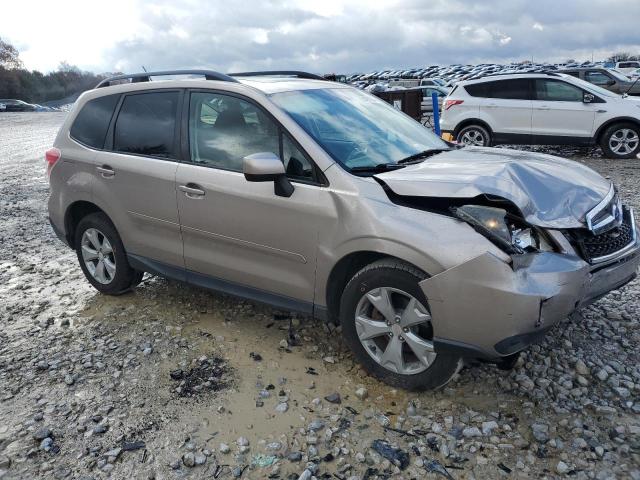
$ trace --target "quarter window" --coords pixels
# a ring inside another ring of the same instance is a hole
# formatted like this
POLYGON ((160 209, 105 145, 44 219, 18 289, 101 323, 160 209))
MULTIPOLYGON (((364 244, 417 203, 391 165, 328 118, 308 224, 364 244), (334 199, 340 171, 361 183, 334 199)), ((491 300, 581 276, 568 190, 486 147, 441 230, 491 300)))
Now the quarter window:
POLYGON ((530 82, 528 79, 513 79, 509 80, 504 80, 493 82, 491 82, 490 95, 491 98, 522 100, 529 100, 530 98, 529 88, 530 82))
POLYGON ((314 179, 313 167, 311 162, 287 134, 283 134, 282 152, 282 157, 284 164, 287 177, 294 179, 310 181, 314 179))
POLYGON ((557 101, 582 102, 583 96, 583 91, 579 88, 565 82, 556 80, 536 79, 535 81, 536 99, 546 101, 557 101))
POLYGON ((115 126, 114 145, 114 150, 118 152, 137 154, 165 158, 176 158, 176 152, 176 118, 179 92, 151 92, 153 93, 135 94, 126 96, 119 112, 115 126))
POLYGON ((86 103, 78 114, 71 127, 70 134, 72 138, 85 145, 93 148, 102 149, 104 146, 105 139, 115 108, 120 96, 118 95, 108 95, 91 100, 86 103))

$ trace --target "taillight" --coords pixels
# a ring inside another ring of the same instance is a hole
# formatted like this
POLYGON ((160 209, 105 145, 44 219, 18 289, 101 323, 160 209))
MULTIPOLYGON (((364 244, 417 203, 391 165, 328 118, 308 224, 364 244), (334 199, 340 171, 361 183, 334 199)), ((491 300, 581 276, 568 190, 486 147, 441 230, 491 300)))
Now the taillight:
POLYGON ((59 149, 53 147, 49 149, 45 152, 45 157, 47 164, 47 176, 50 176, 51 171, 56 162, 60 159, 61 153, 59 149))
POLYGON ((446 100, 445 102, 444 109, 447 110, 451 108, 452 106, 459 105, 463 103, 463 100, 446 100))

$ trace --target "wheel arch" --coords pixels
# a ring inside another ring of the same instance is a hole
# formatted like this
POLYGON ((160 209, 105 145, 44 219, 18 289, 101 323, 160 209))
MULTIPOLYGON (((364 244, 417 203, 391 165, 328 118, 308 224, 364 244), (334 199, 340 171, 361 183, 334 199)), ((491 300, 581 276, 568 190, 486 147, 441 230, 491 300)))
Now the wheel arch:
POLYGON ((327 321, 331 322, 335 324, 339 324, 339 317, 340 303, 343 291, 347 284, 356 273, 366 266, 377 261, 384 259, 390 259, 399 261, 411 266, 421 271, 425 271, 411 262, 396 256, 378 251, 363 250, 349 253, 336 262, 329 274, 327 282, 326 291, 327 321))
POLYGON ((611 126, 618 123, 631 123, 635 125, 640 129, 640 122, 637 118, 629 117, 617 117, 606 121, 597 129, 594 138, 597 144, 600 144, 602 140, 602 137, 607 129, 611 126))
POLYGON ((481 126, 487 130, 492 137, 494 133, 493 131, 486 121, 482 120, 478 118, 470 118, 462 121, 457 124, 453 131, 453 135, 457 138, 458 133, 464 128, 471 125, 477 125, 481 126))
POLYGON ((66 238, 70 247, 75 249, 75 230, 79 222, 85 217, 93 213, 103 213, 108 217, 105 211, 92 202, 84 200, 78 200, 69 205, 65 213, 64 221, 66 238))

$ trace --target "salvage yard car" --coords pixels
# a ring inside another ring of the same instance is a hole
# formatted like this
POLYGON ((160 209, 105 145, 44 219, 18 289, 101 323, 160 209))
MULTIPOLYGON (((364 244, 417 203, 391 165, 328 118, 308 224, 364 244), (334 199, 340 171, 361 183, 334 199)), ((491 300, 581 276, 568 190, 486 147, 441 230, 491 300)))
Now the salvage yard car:
POLYGON ((634 79, 615 70, 603 68, 583 68, 567 69, 560 70, 557 72, 572 76, 619 94, 640 95, 640 82, 636 82, 634 79))
POLYGON ((28 112, 35 111, 36 107, 33 105, 25 102, 21 100, 13 99, 0 99, 1 111, 12 112, 28 112))
POLYGON ((77 100, 45 158, 50 179, 49 220, 59 238, 76 251, 79 264, 89 282, 101 293, 117 295, 131 290, 147 272, 340 323, 345 342, 368 371, 389 384, 409 389, 428 389, 443 386, 469 357, 510 364, 519 352, 546 334, 555 323, 636 277, 640 253, 633 211, 623 204, 614 185, 584 165, 546 155, 449 144, 407 116, 367 92, 301 72, 224 74, 208 71, 176 71, 127 75, 107 79, 77 100), (180 73, 205 76, 201 79, 151 80, 180 73))
POLYGON ((640 152, 640 98, 617 95, 605 89, 571 76, 557 73, 529 73, 524 74, 489 76, 479 80, 461 82, 453 89, 445 100, 440 126, 444 135, 467 145, 484 146, 507 144, 577 145, 582 146, 599 145, 608 159, 635 158, 640 152))

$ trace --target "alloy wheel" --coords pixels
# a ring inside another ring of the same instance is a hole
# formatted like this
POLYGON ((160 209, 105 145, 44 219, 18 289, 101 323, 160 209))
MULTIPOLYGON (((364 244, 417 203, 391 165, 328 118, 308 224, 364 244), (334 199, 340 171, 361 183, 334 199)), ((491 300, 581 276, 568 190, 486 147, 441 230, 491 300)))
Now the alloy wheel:
POLYGON ((485 139, 483 133, 478 130, 471 129, 466 131, 461 135, 460 140, 463 144, 467 145, 478 146, 485 146, 485 139))
POLYGON ((381 366, 398 374, 409 375, 421 373, 432 365, 436 357, 431 336, 431 317, 427 309, 413 296, 401 290, 389 287, 382 287, 371 290, 362 296, 356 308, 355 321, 357 335, 366 352, 381 366))
POLYGON ((115 276, 116 272, 116 264, 113 249, 108 239, 100 230, 93 228, 89 228, 83 233, 81 241, 81 254, 88 271, 93 278, 98 282, 105 285, 111 283, 115 276))
POLYGON ((640 139, 638 135, 634 130, 626 128, 621 128, 613 133, 609 139, 609 147, 611 151, 618 155, 627 155, 633 152, 638 146, 640 139))

